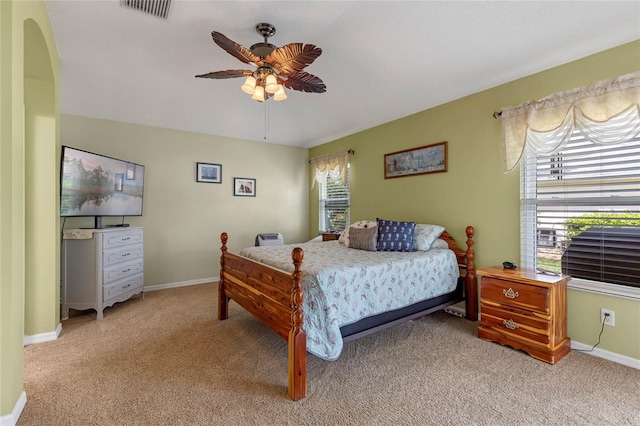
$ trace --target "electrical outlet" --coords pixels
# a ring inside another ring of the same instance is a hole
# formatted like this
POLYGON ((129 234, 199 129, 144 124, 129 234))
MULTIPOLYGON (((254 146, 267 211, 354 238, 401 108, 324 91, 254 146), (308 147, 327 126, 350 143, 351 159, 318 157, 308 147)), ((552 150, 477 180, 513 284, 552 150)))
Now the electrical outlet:
POLYGON ((615 311, 607 309, 601 308, 601 317, 600 321, 606 325, 611 326, 615 326, 615 311))

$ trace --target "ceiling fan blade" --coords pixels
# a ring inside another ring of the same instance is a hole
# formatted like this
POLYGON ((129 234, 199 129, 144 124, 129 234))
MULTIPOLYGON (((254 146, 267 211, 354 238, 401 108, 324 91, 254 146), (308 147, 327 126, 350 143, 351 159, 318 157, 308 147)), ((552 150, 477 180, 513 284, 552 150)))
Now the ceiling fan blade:
POLYGON ((231 40, 219 32, 213 31, 211 34, 214 42, 228 53, 245 63, 249 64, 253 64, 257 66, 261 66, 262 62, 261 58, 252 53, 249 49, 231 40))
POLYGON ((314 61, 322 53, 322 49, 317 47, 313 44, 291 43, 276 49, 266 56, 265 61, 269 63, 282 74, 288 75, 300 71, 314 61))
POLYGON ((282 82, 283 86, 293 90, 314 93, 322 93, 326 92, 326 87, 322 80, 316 76, 303 71, 299 71, 288 75, 286 80, 282 82))
POLYGON ((252 71, 248 70, 226 70, 213 72, 194 76, 198 78, 223 79, 234 78, 252 75, 252 71))

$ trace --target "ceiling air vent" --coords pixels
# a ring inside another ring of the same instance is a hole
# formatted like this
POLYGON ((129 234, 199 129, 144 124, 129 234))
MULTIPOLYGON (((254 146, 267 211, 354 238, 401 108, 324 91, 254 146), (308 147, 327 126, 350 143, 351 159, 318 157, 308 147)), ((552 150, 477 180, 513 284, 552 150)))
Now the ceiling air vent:
POLYGON ((167 19, 170 4, 172 0, 120 0, 121 6, 132 9, 137 10, 150 15, 164 19, 167 19))

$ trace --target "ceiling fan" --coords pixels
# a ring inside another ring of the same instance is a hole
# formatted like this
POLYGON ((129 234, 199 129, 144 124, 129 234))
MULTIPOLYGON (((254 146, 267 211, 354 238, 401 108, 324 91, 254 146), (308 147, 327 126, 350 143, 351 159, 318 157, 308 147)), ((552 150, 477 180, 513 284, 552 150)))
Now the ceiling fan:
POLYGON ((268 43, 268 38, 274 35, 276 30, 273 25, 266 23, 258 23, 255 30, 264 37, 264 41, 252 45, 249 49, 231 40, 219 32, 213 31, 211 34, 214 42, 224 50, 244 63, 252 65, 257 68, 253 70, 237 69, 211 72, 206 74, 196 75, 197 78, 224 79, 231 78, 246 77, 245 81, 241 88, 246 93, 250 94, 255 101, 263 102, 272 97, 277 101, 283 100, 287 98, 284 88, 311 93, 323 93, 327 90, 324 82, 317 77, 302 70, 309 65, 322 53, 322 49, 312 44, 291 43, 281 47, 268 43))

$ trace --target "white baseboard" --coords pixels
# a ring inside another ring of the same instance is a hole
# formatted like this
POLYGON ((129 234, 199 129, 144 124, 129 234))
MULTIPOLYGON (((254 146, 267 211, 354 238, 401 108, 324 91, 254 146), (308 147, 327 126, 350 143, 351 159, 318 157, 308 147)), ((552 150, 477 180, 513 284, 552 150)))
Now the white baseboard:
POLYGON ((14 426, 16 425, 21 414, 26 404, 27 400, 26 392, 22 391, 12 411, 12 413, 4 416, 0 416, 0 426, 14 426))
POLYGON ((51 332, 34 335, 23 335, 23 346, 51 341, 56 340, 59 336, 62 330, 62 324, 58 323, 56 330, 51 332))
POLYGON ((219 277, 214 277, 210 278, 206 278, 194 280, 156 285, 150 286, 145 286, 144 289, 145 292, 154 291, 187 286, 203 284, 215 282, 219 282, 219 277))
POLYGON ((614 362, 637 369, 640 369, 640 360, 634 358, 608 351, 602 349, 596 348, 591 351, 592 345, 586 345, 582 343, 574 341, 571 341, 571 348, 574 349, 584 351, 583 353, 598 357, 614 362))

